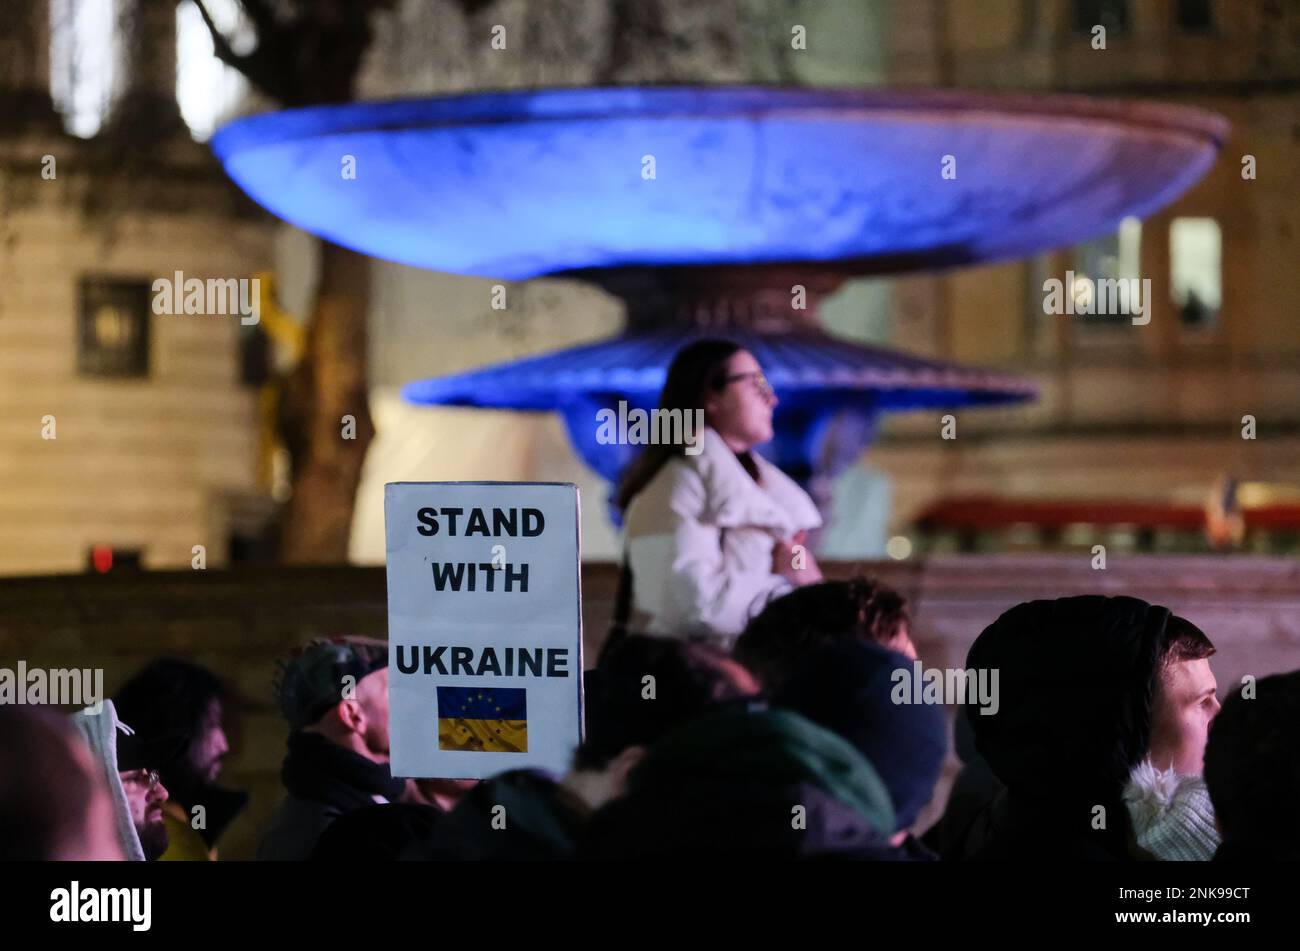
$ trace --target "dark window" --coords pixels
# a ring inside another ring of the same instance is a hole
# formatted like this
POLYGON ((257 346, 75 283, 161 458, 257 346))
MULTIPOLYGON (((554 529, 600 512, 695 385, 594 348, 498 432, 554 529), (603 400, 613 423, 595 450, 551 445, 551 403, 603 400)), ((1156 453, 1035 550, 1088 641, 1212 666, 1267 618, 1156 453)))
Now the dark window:
POLYGON ((110 545, 94 545, 87 554, 87 571, 103 574, 111 572, 134 571, 140 570, 142 552, 138 549, 117 547, 110 545))
POLYGON ((1176 7, 1176 20, 1178 29, 1189 32, 1210 32, 1213 28, 1212 4, 1210 0, 1178 0, 1176 7))
POLYGON ((1096 25, 1104 26, 1107 32, 1120 33, 1127 32, 1129 24, 1128 5, 1127 0, 1074 0, 1073 7, 1075 31, 1089 34, 1096 25))
POLYGON ((123 281, 91 277, 83 279, 80 286, 80 307, 78 337, 78 372, 83 375, 113 377, 147 377, 149 372, 149 317, 151 313, 150 283, 142 281, 123 281))
POLYGON ((233 565, 254 564, 271 564, 276 561, 279 548, 278 530, 273 525, 259 535, 243 532, 232 532, 229 537, 229 563, 233 565))

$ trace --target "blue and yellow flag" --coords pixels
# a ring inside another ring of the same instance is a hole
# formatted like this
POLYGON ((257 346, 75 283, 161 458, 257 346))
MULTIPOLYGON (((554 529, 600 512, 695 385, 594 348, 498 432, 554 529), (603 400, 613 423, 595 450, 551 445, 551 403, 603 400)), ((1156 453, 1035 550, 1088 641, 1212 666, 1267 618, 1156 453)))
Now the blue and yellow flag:
POLYGON ((438 749, 452 751, 527 752, 526 688, 444 687, 440 685, 437 689, 438 717, 438 749))

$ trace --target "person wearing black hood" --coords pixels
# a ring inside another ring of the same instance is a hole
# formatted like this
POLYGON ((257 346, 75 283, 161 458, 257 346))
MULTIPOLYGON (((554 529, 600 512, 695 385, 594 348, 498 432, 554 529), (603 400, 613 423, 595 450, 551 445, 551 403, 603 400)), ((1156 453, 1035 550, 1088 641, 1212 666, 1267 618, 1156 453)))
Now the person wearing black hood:
POLYGON ((162 807, 169 843, 161 861, 191 861, 216 860, 216 843, 229 824, 247 806, 248 794, 223 788, 217 784, 225 755, 230 751, 224 725, 230 697, 217 677, 205 668, 179 660, 162 658, 149 664, 123 685, 115 698, 115 707, 124 721, 131 723, 140 737, 158 750, 160 780, 171 796, 162 807))
POLYGON ((1205 755, 1205 779, 1224 838, 1214 861, 1300 861, 1300 711, 1300 671, 1258 679, 1252 692, 1242 691, 1228 698, 1211 728, 1205 755))
POLYGON ((1164 608, 1130 597, 1082 596, 1024 603, 1005 612, 977 638, 967 657, 967 670, 998 671, 1001 691, 994 708, 965 707, 978 750, 1006 789, 978 814, 946 858, 995 861, 1051 858, 1070 860, 1121 860, 1156 857, 1139 845, 1146 830, 1134 828, 1125 793, 1141 766, 1188 775, 1200 772, 1208 726, 1218 708, 1214 678, 1207 659, 1215 648, 1198 628, 1164 608))
POLYGON ((262 860, 307 860, 327 826, 344 814, 372 804, 398 801, 406 792, 406 781, 392 777, 389 767, 388 646, 385 642, 355 636, 312 641, 306 648, 280 663, 279 702, 291 731, 281 777, 288 794, 264 834, 257 857, 262 860))

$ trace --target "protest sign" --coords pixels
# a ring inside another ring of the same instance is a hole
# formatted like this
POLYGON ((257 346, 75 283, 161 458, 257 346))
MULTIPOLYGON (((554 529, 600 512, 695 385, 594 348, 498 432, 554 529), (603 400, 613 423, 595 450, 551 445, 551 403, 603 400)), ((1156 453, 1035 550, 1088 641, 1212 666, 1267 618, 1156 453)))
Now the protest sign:
POLYGON ((484 778, 508 769, 539 768, 563 773, 582 734, 579 493, 572 483, 464 483, 393 483, 385 486, 390 662, 390 744, 393 775, 415 777, 484 778))

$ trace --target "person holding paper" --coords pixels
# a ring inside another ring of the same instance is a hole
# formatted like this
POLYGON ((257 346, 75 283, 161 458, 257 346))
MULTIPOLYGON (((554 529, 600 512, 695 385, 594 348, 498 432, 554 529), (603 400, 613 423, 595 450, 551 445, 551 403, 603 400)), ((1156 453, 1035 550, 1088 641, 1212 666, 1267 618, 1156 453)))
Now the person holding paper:
POLYGON ((707 339, 691 343, 677 353, 667 373, 657 413, 679 413, 694 424, 680 427, 694 438, 649 445, 628 469, 618 490, 617 503, 624 513, 626 552, 620 604, 644 617, 636 627, 645 633, 707 640, 727 648, 766 602, 799 586, 822 580, 814 556, 803 547, 807 532, 822 523, 813 501, 795 482, 752 450, 773 437, 773 411, 778 401, 753 355, 731 341, 707 339))

